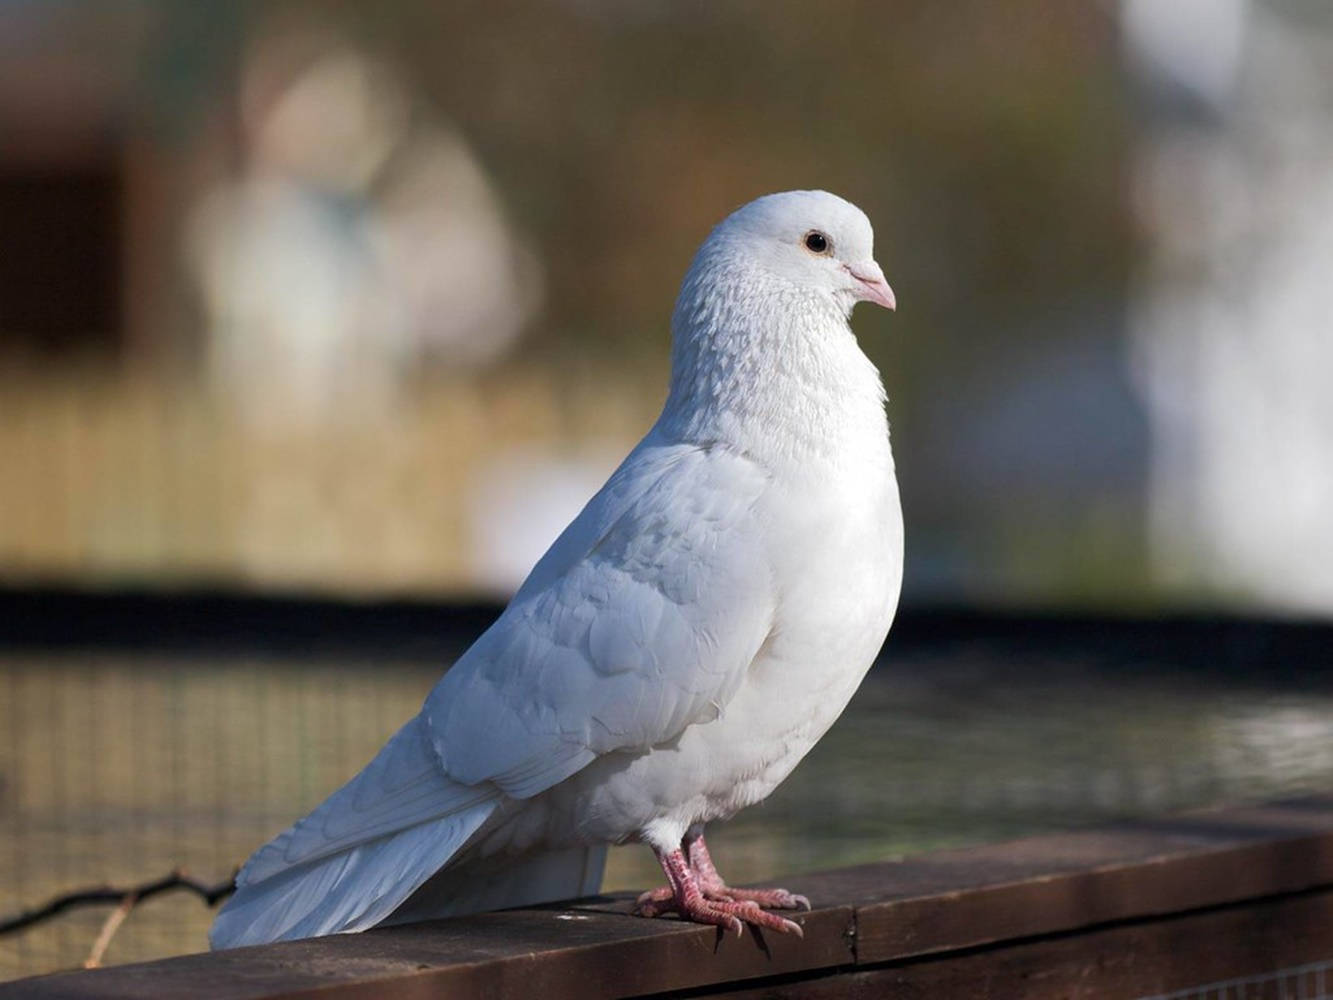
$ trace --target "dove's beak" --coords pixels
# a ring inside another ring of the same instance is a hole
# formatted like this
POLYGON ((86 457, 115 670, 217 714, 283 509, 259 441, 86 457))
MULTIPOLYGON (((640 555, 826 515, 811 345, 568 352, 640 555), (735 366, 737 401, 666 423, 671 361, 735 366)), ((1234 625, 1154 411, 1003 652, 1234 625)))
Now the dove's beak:
POLYGON ((857 283, 856 292, 857 300, 871 302, 891 310, 897 309, 895 296, 880 267, 874 260, 854 267, 848 267, 849 272, 857 283))

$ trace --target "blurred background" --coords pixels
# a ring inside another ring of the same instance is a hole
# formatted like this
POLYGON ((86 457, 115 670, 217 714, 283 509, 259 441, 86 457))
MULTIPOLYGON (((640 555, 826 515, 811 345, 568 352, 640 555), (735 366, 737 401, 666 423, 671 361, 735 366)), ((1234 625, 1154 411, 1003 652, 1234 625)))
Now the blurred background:
MULTIPOLYGON (((1333 8, 1316 0, 1110 0, 1097 4, 837 0, 835 4, 576 0, 496 4, 0 0, 0 576, 11 637, 30 615, 68 615, 71 637, 96 595, 226 593, 261 602, 317 600, 329 632, 307 651, 155 647, 170 600, 118 627, 141 645, 0 643, 0 916, 81 884, 145 880, 181 864, 213 880, 352 773, 400 723, 476 627, 448 609, 503 598, 654 419, 665 393, 671 302, 693 249, 721 216, 761 193, 804 186, 832 189, 865 209, 900 310, 855 316, 860 343, 884 373, 908 531, 904 620, 936 609, 1154 619, 1173 614, 1321 621, 1333 611, 1333 298, 1333 8), (340 604, 388 601, 438 609, 436 644, 339 648, 340 604)), ((890 646, 853 712, 758 819, 741 819, 717 850, 737 880, 1130 813, 1333 784, 1326 644, 1303 642, 1303 661, 1272 672, 1261 648, 1213 660, 1080 646, 1024 652, 925 629, 948 643, 890 646), (815 834, 807 818, 833 811, 837 836, 815 834)), ((106 955, 123 962, 201 948, 208 915, 196 900, 162 898, 135 910, 106 955)), ((0 941, 0 979, 82 962, 106 913, 87 910, 0 941)), ((621 851, 611 861, 613 888, 653 881, 652 859, 621 851)))

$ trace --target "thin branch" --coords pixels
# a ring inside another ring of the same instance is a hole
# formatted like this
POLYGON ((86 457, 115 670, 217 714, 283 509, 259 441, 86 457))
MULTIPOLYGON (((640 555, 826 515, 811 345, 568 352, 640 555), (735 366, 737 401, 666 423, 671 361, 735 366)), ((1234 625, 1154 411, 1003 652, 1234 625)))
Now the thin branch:
POLYGON ((132 906, 155 895, 174 890, 186 890, 198 896, 207 906, 213 906, 234 891, 234 876, 223 883, 210 886, 191 878, 182 870, 177 870, 164 877, 136 886, 121 888, 106 886, 81 889, 55 897, 42 905, 0 920, 0 935, 17 932, 58 915, 71 908, 92 905, 123 904, 128 898, 133 897, 132 906))
POLYGON ((85 969, 98 968, 114 935, 131 911, 139 898, 137 894, 133 892, 123 898, 121 902, 107 917, 84 964, 85 969))

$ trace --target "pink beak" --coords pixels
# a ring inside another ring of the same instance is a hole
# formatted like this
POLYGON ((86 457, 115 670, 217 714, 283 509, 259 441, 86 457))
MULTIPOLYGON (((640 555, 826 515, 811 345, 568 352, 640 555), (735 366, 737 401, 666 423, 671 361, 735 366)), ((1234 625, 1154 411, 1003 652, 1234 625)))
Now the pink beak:
POLYGON ((855 268, 848 268, 850 274, 859 284, 857 291, 857 300, 871 302, 891 310, 896 310, 896 298, 879 265, 872 260, 855 268))

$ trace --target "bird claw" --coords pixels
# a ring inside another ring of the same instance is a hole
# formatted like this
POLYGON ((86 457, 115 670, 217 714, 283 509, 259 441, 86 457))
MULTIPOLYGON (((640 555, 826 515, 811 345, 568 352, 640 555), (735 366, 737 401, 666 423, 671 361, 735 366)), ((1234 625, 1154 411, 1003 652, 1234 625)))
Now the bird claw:
POLYGON ((772 909, 803 910, 808 911, 812 909, 809 899, 803 895, 792 893, 784 889, 740 889, 727 886, 706 888, 704 892, 706 898, 725 901, 746 902, 753 902, 763 908, 772 909))
POLYGON ((742 936, 746 924, 803 937, 803 929, 795 922, 764 910, 757 901, 721 898, 720 894, 710 893, 705 897, 695 896, 681 903, 669 888, 644 892, 636 901, 635 914, 651 918, 673 913, 688 921, 719 926, 742 936))
POLYGON ((645 917, 654 917, 673 912, 685 920, 724 927, 742 933, 745 924, 803 937, 803 929, 796 922, 766 911, 765 907, 773 909, 811 909, 808 898, 782 889, 740 889, 727 886, 713 866, 700 832, 682 846, 691 852, 688 861, 683 849, 668 851, 654 850, 670 885, 642 893, 636 900, 635 913, 645 917))
POLYGON ((655 916, 674 909, 675 894, 670 887, 659 887, 659 888, 643 892, 637 897, 634 912, 641 916, 655 916))
POLYGON ((673 891, 666 887, 642 893, 637 899, 633 912, 638 916, 652 918, 678 911, 673 891))

